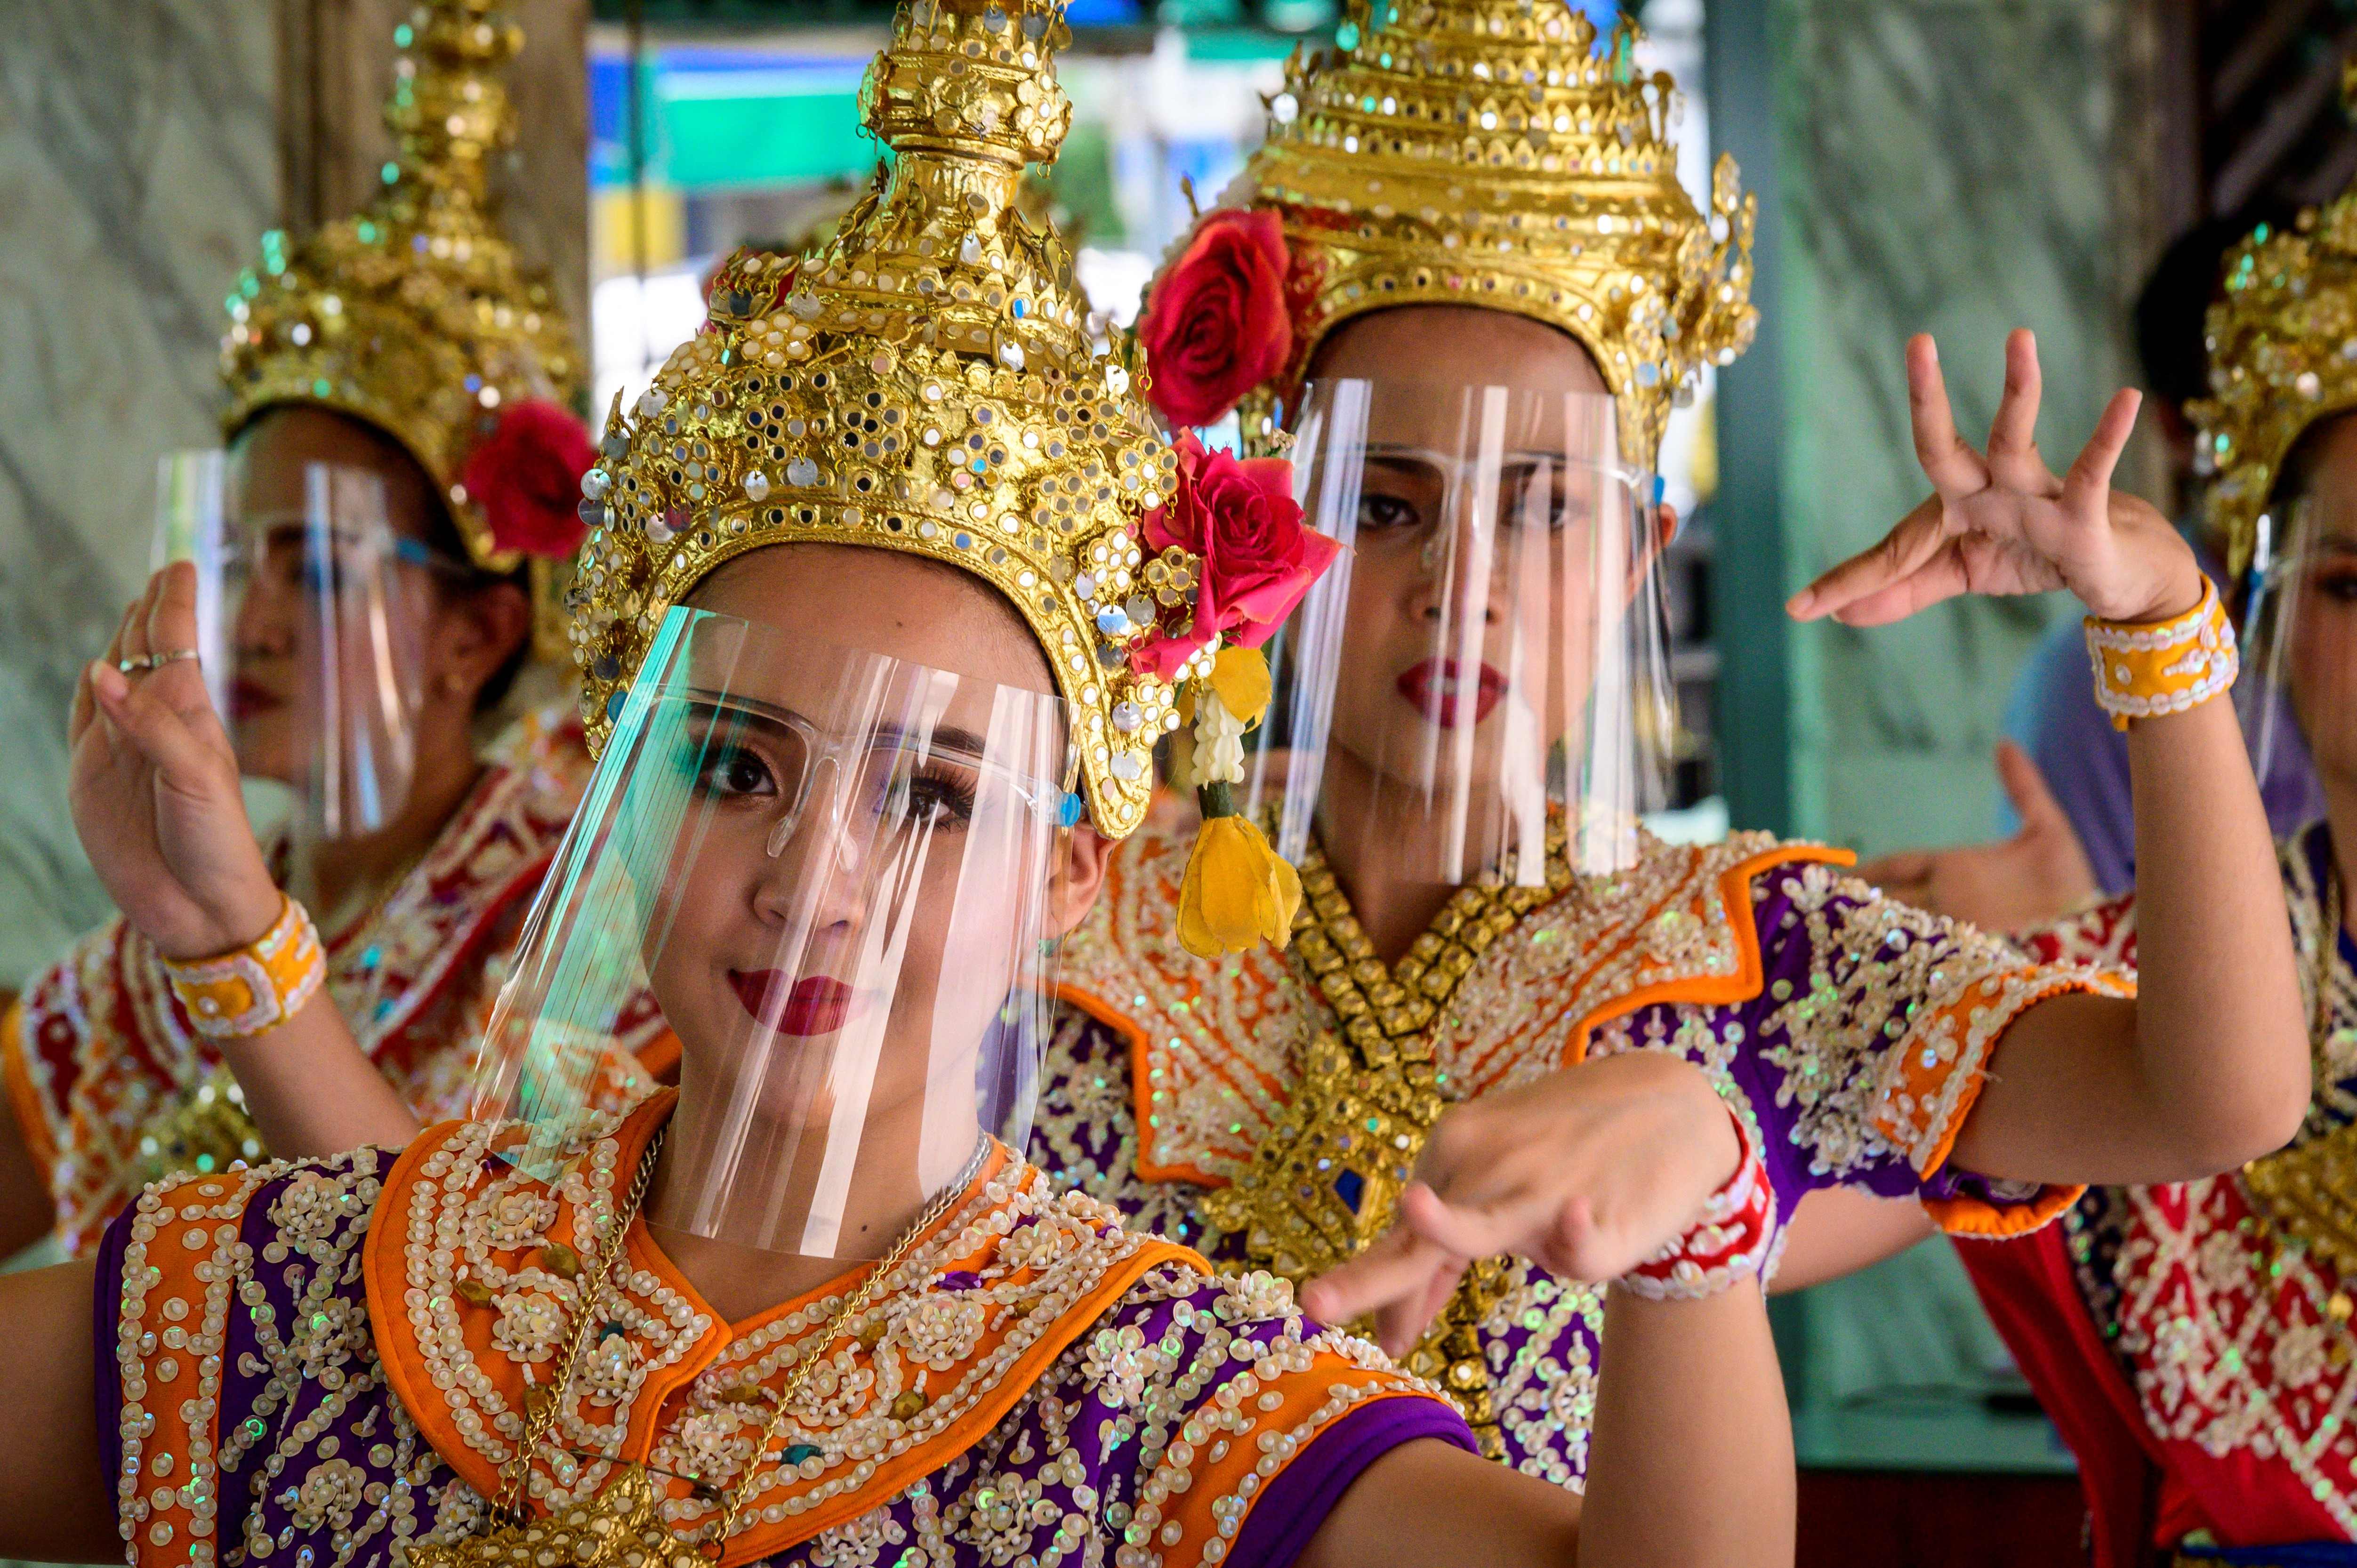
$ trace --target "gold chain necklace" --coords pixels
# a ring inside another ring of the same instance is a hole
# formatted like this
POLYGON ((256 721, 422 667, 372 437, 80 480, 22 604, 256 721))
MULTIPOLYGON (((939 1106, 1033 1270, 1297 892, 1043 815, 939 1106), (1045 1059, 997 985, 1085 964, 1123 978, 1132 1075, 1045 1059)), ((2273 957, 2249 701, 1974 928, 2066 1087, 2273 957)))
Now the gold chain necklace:
MULTIPOLYGON (((1205 1194, 1204 1215, 1219 1230, 1242 1238, 1251 1262, 1299 1283, 1354 1256, 1386 1230, 1430 1131, 1447 1104, 1431 1032, 1479 957, 1533 912, 1561 897, 1572 886, 1563 820, 1551 811, 1546 833, 1545 885, 1462 885, 1395 966, 1383 965, 1314 840, 1300 869, 1305 900, 1295 920, 1293 950, 1342 1026, 1312 1035, 1290 1101, 1232 1183, 1205 1194)), ((1511 1259, 1478 1259, 1403 1365, 1443 1390, 1467 1418, 1486 1453, 1500 1458, 1504 1451, 1479 1327, 1513 1282, 1511 1259)))
MULTIPOLYGON (((527 1395, 527 1426, 487 1529, 453 1542, 414 1545, 407 1554, 412 1568, 708 1568, 722 1556, 769 1449, 780 1434, 792 1404, 824 1359, 835 1325, 853 1325, 870 1308, 916 1242, 964 1195, 992 1146, 985 1138, 964 1171, 943 1188, 906 1228, 887 1254, 829 1320, 830 1330, 791 1372, 737 1479, 721 1498, 718 1525, 707 1541, 690 1541, 674 1532, 660 1512, 664 1498, 643 1462, 630 1463, 593 1498, 556 1510, 542 1522, 531 1520, 524 1502, 532 1459, 554 1427, 579 1363, 596 1300, 585 1290, 554 1380, 538 1400, 527 1395)), ((596 1263, 593 1290, 606 1289, 643 1198, 662 1138, 660 1132, 642 1160, 634 1184, 596 1263)))

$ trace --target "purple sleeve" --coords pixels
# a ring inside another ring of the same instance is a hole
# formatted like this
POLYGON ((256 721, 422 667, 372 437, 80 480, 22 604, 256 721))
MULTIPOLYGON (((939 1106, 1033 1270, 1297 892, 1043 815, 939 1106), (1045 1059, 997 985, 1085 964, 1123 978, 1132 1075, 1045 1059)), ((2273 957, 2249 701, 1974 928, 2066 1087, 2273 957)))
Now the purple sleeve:
POLYGON ((116 1498, 112 1489, 122 1466, 121 1412, 121 1366, 116 1353, 118 1308, 122 1296, 122 1268, 134 1208, 127 1208, 105 1227, 96 1257, 93 1286, 94 1392, 101 1455, 110 1489, 104 1502, 110 1515, 115 1511, 116 1498))
POLYGON ((1748 1002, 1711 1012, 1711 1040, 1693 1046, 1722 1063, 1759 1126, 1781 1224, 1808 1190, 1837 1186, 1973 1208, 1972 1227, 1993 1222, 2029 1229, 2069 1195, 2063 1189, 1994 1182, 1947 1170, 1945 1156, 2005 1029, 2019 1012, 2059 991, 2098 988, 2098 981, 2068 967, 2040 966, 1996 938, 1888 899, 1843 869, 1814 863, 1774 866, 1753 880, 1753 909, 1762 967, 1762 991, 1748 1002))
POLYGON ((1273 1478, 1247 1516, 1225 1561, 1227 1568, 1291 1568, 1351 1486, 1380 1457, 1406 1443, 1432 1438, 1479 1454, 1469 1429, 1457 1410, 1437 1399, 1400 1397, 1379 1400, 1340 1417, 1273 1478))

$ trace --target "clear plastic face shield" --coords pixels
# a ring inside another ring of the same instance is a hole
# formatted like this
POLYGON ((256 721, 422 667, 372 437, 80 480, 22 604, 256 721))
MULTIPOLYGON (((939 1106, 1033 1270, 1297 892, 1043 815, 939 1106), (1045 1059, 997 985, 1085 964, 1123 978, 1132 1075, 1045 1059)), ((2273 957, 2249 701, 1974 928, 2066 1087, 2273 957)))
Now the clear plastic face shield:
POLYGON ((2245 577, 2238 635, 2245 664, 2233 693, 2256 776, 2266 779, 2270 768, 2313 753, 2319 762, 2357 763, 2357 499, 2322 491, 2262 515, 2245 577))
POLYGON ((264 798, 276 794, 296 839, 347 839, 380 830, 402 810, 411 787, 436 575, 458 570, 393 530, 382 477, 363 468, 319 462, 264 472, 233 454, 204 449, 171 454, 159 466, 155 565, 185 559, 198 568, 198 648, 204 676, 245 775, 264 798))
POLYGON ((746 1247, 835 1260, 881 1257, 926 1200, 971 1176, 993 1135, 1019 1149, 1027 1139, 1053 986, 1051 891, 1078 798, 1069 794, 1065 711, 1058 697, 862 651, 832 648, 764 626, 683 607, 668 612, 532 916, 484 1047, 474 1113, 532 1123, 521 1160, 544 1159, 586 1127, 600 1048, 643 983, 682 1040, 681 1103, 668 1132, 665 1176, 646 1200, 652 1223, 746 1247))
POLYGON ((1278 851, 1297 860, 1314 828, 1328 855, 1413 882, 1544 884, 1551 835, 1577 870, 1609 873, 1635 862, 1640 815, 1665 805, 1674 715, 1655 561, 1662 542, 1652 476, 1621 460, 1613 400, 1607 396, 1448 384, 1332 380, 1308 383, 1292 452, 1308 523, 1342 542, 1343 552, 1270 649, 1276 696, 1247 764, 1246 809, 1278 811, 1278 851))

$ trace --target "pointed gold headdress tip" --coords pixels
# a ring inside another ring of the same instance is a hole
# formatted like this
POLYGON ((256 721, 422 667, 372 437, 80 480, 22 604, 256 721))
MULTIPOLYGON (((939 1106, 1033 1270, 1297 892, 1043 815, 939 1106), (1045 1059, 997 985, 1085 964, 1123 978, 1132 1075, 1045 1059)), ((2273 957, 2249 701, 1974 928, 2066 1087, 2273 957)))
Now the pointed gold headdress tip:
POLYGON ((1051 60, 1069 37, 1060 0, 909 0, 860 90, 864 120, 897 156, 826 244, 805 257, 743 254, 716 276, 707 329, 677 350, 625 416, 610 421, 572 607, 587 738, 601 749, 663 615, 722 563, 763 545, 818 542, 898 551, 954 564, 998 589, 1033 628, 1072 711, 1090 822, 1114 838, 1135 831, 1152 795, 1152 746, 1176 725, 1177 675, 1133 666, 1129 651, 1185 594, 1168 562, 1146 555, 1139 529, 1177 485, 1178 461, 1122 368, 1093 347, 1067 248, 1044 212, 1026 212, 1025 167, 1050 163, 1071 119, 1051 60))
POLYGON ((1026 164, 1052 162, 1071 123, 1071 104, 1055 77, 1053 56, 1071 41, 1064 0, 909 0, 897 10, 890 40, 872 64, 861 86, 860 103, 865 125, 901 156, 931 154, 1019 168, 1026 164))
POLYGON ((382 115, 397 149, 389 181, 395 199, 413 193, 424 197, 429 207, 478 208, 489 199, 489 158, 513 143, 516 129, 504 73, 522 47, 522 30, 503 12, 503 0, 425 0, 395 27, 395 77, 382 115))
POLYGON ((1716 166, 1707 213, 1699 210, 1678 180, 1674 80, 1637 66, 1641 29, 1625 15, 1607 37, 1566 0, 1350 0, 1330 48, 1297 53, 1271 105, 1267 135, 1228 201, 1278 212, 1299 266, 1287 386, 1300 379, 1325 334, 1361 313, 1407 304, 1466 304, 1525 315, 1566 331, 1587 348, 1622 406, 1623 446, 1651 461, 1674 403, 1692 393, 1703 366, 1729 364, 1751 341, 1758 316, 1749 300, 1753 209, 1727 159, 1716 166))

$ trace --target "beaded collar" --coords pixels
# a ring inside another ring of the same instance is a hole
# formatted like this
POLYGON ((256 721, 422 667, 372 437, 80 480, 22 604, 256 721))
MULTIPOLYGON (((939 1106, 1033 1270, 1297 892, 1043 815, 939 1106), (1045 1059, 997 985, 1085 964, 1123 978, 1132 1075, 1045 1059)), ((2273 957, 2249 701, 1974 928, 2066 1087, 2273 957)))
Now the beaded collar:
MULTIPOLYGON (((994 1148, 970 1188, 909 1251, 892 1280, 854 1326, 834 1321, 865 1267, 741 1323, 725 1324, 635 1222, 599 1309, 610 1314, 552 1431, 556 1449, 534 1457, 528 1493, 535 1510, 551 1511, 597 1494, 626 1460, 646 1464, 661 1491, 656 1506, 671 1529, 686 1533, 708 1523, 770 1413, 768 1398, 807 1354, 827 1350, 765 1459, 723 1563, 755 1562, 871 1509, 985 1438, 1059 1355, 1151 1267, 1177 1261, 1208 1268, 1186 1248, 1123 1231, 1113 1208, 1078 1194, 1055 1195, 1041 1173, 994 1148)), ((517 1133, 483 1123, 448 1123, 413 1142, 388 1177, 364 1258, 371 1326, 390 1384, 436 1452, 473 1488, 493 1496, 524 1423, 527 1402, 542 1400, 588 1268, 615 1222, 627 1176, 677 1100, 664 1091, 588 1141, 546 1182, 516 1172, 497 1151, 517 1133)))
POLYGON ((1512 1079, 1578 1061, 1594 1029, 1640 1007, 1665 1002, 1736 1003, 1757 993, 1761 984, 1749 883, 1764 870, 1793 861, 1848 865, 1848 852, 1747 832, 1711 846, 1674 846, 1646 835, 1638 865, 1609 876, 1576 877, 1552 852, 1546 887, 1463 887, 1394 968, 1381 963, 1314 844, 1303 865, 1305 898, 1289 953, 1262 950, 1208 962, 1182 950, 1169 919, 1188 855, 1185 828, 1158 815, 1114 852, 1096 909, 1062 946, 1062 992, 1069 1000, 1131 1042, 1140 1176, 1224 1188, 1254 1163, 1307 1075, 1314 1042, 1330 1036, 1377 1068, 1415 1063, 1438 1102, 1469 1097, 1512 1079))

